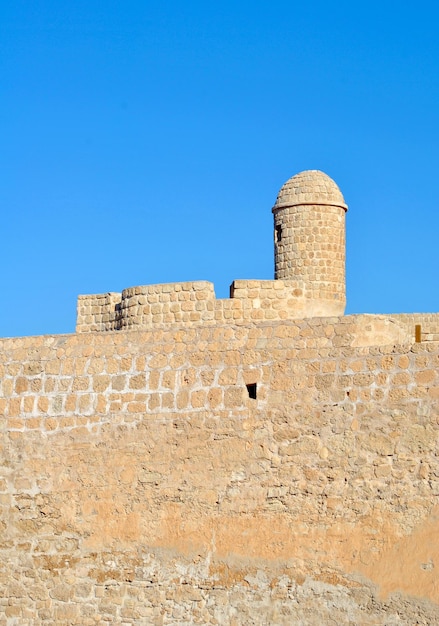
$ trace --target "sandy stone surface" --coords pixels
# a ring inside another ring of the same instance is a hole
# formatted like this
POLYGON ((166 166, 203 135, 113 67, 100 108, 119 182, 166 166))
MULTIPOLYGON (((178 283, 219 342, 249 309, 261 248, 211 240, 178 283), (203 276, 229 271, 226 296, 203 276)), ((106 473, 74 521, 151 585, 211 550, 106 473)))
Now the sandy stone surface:
POLYGON ((439 622, 438 562, 439 497, 438 429, 439 405, 439 343, 433 339, 439 315, 415 316, 356 316, 238 325, 93 333, 0 340, 1 508, 0 625, 188 624, 265 625, 363 624, 367 625, 432 624, 439 622), (422 342, 414 342, 416 324, 421 325, 422 342))

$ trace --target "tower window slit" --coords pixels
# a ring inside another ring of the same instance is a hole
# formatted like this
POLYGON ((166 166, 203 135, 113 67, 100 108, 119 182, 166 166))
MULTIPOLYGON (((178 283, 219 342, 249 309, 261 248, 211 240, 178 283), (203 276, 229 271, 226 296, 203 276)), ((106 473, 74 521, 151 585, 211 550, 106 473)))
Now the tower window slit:
POLYGON ((249 383, 251 384, 246 384, 246 386, 248 393, 250 399, 257 399, 257 383, 249 383))

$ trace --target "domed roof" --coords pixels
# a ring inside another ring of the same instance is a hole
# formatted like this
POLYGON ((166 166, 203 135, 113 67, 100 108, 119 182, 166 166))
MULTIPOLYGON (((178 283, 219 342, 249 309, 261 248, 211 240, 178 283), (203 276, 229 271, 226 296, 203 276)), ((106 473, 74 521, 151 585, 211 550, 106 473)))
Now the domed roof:
POLYGON ((273 211, 282 208, 305 204, 326 205, 341 207, 346 211, 348 207, 338 186, 330 177, 323 172, 318 170, 308 170, 297 174, 288 180, 282 187, 279 192, 273 211))

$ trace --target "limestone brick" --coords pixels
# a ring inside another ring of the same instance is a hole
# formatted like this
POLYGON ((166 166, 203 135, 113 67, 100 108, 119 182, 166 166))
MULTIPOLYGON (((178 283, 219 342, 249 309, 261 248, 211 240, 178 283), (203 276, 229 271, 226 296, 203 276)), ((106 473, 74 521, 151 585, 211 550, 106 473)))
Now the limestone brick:
POLYGON ((31 575, 34 584, 12 588, 5 571, 1 572, 4 594, 13 604, 0 605, 0 617, 37 623, 80 624, 100 620, 141 624, 161 614, 163 623, 232 623, 232 613, 238 623, 326 623, 337 614, 340 623, 388 623, 393 614, 402 623, 437 622, 439 600, 434 579, 434 546, 429 539, 435 527, 436 476, 439 472, 435 451, 438 407, 438 346, 429 340, 414 344, 414 324, 433 324, 434 315, 390 317, 404 343, 380 345, 382 321, 363 316, 227 325, 130 332, 0 341, 4 376, 1 382, 9 463, 1 467, 4 501, 3 561, 19 580, 31 575), (256 384, 256 399, 250 399, 246 385, 256 384), (361 593, 370 602, 366 611, 355 594, 361 593), (32 361, 22 360, 24 351, 32 350, 32 361), (411 545, 417 545, 418 562, 413 560, 411 545), (389 558, 399 574, 389 574, 389 558), (340 598, 327 604, 327 592, 340 598), (16 475, 11 493, 10 467, 16 475), (41 383, 36 392, 31 386, 35 379, 41 383), (12 493, 17 506, 8 508, 12 493))

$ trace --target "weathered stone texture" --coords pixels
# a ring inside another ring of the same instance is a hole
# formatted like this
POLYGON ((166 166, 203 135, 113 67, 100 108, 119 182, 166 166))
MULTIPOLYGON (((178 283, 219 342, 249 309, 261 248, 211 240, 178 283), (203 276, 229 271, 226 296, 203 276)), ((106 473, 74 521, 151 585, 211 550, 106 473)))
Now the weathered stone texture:
POLYGON ((343 315, 346 303, 345 292, 345 213, 347 209, 343 196, 335 182, 322 171, 312 170, 299 173, 291 178, 282 186, 273 209, 274 220, 275 278, 279 279, 300 281, 303 285, 302 294, 303 317, 343 315))
POLYGON ((134 287, 121 292, 78 297, 77 335, 0 340, 0 626, 209 625, 238 626, 352 624, 389 626, 439 623, 439 507, 438 427, 439 423, 439 315, 345 316, 344 215, 347 208, 338 186, 322 172, 310 171, 294 176, 282 187, 274 207, 275 281, 239 280, 232 283, 230 299, 216 300, 212 284, 205 281, 134 287))
POLYGON ((274 215, 274 252, 275 268, 273 281, 239 280, 231 284, 230 299, 216 300, 213 285, 206 281, 140 286, 125 289, 121 294, 113 293, 78 296, 76 332, 88 332, 180 326, 183 322, 186 326, 201 326, 233 323, 243 325, 254 322, 343 315, 345 308, 345 213, 347 209, 342 193, 334 181, 322 171, 312 170, 299 173, 291 178, 282 186, 272 210, 274 215))
POLYGON ((230 299, 216 299, 213 284, 206 281, 140 286, 124 290, 120 295, 115 293, 78 296, 76 331, 81 333, 88 332, 120 330, 166 328, 184 326, 203 327, 230 323, 243 325, 254 322, 304 318, 309 316, 311 303, 317 296, 315 289, 309 287, 303 279, 299 278, 294 280, 235 280, 230 287, 230 299))
POLYGON ((231 624, 431 624, 439 622, 438 563, 438 493, 439 344, 434 341, 414 342, 414 324, 437 325, 438 316, 356 316, 240 325, 175 328, 0 340, 1 465, 0 469, 1 581, 0 625, 231 624), (247 386, 256 384, 256 399, 250 398, 247 386))

